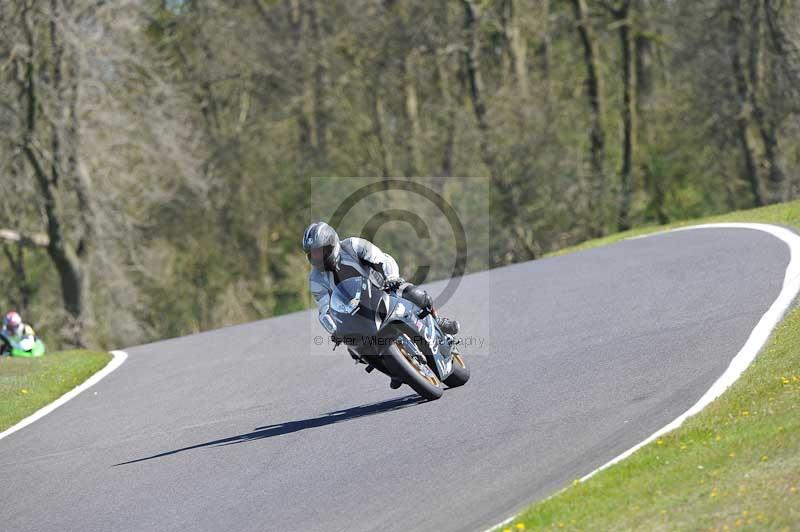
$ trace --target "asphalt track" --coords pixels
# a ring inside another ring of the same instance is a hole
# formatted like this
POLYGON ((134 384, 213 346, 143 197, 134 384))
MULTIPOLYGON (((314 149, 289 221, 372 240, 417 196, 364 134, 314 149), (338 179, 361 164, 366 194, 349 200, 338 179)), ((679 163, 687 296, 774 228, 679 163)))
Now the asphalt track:
POLYGON ((706 229, 663 234, 551 259, 525 263, 465 277, 442 313, 459 318, 465 335, 475 337, 477 344, 463 351, 474 375, 466 387, 446 391, 441 401, 417 402, 409 388, 389 390, 387 378, 352 365, 344 350, 314 345, 314 315, 305 312, 127 349, 130 356, 121 368, 55 412, 0 441, 0 529, 17 531, 242 530, 482 530, 586 474, 664 426, 696 402, 723 371, 780 291, 789 256, 787 245, 769 234, 745 229, 706 229))

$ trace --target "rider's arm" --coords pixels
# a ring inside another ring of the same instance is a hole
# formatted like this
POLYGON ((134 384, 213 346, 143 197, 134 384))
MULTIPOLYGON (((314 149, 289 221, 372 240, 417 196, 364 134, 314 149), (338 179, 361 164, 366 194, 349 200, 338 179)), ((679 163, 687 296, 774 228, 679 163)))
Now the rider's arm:
POLYGON ((313 279, 309 279, 309 284, 310 290, 318 308, 320 316, 327 314, 330 302, 330 295, 327 287, 323 284, 317 281, 313 279))
POLYGON ((330 303, 330 295, 327 286, 318 279, 314 279, 315 276, 312 272, 312 275, 309 279, 310 290, 318 307, 319 314, 318 318, 320 322, 327 331, 332 334, 335 332, 335 325, 332 319, 328 314, 330 303))
POLYGON ((395 279, 399 278, 399 268, 394 258, 390 255, 381 251, 379 248, 367 240, 356 237, 349 238, 353 248, 356 252, 361 260, 381 272, 386 280, 395 279))

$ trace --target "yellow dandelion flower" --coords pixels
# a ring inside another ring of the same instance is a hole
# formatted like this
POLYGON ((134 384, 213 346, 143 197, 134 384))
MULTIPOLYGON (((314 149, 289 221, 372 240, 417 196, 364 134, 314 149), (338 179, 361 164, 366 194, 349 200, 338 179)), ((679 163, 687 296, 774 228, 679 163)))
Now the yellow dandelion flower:
POLYGON ((516 523, 515 527, 519 530, 525 530, 525 525, 522 523, 516 523))
POLYGON ((791 493, 796 493, 798 491, 797 487, 793 486, 789 488, 791 493))
POLYGON ((742 522, 742 519, 738 518, 734 523, 735 526, 741 526, 742 522))
POLYGON ((687 445, 683 444, 681 444, 680 447, 681 450, 683 450, 687 449, 687 445))
POLYGON ((717 496, 717 492, 714 490, 712 490, 710 494, 710 498, 711 497, 713 498, 717 496))
POLYGON ((574 479, 576 480, 573 480, 572 484, 573 486, 577 486, 580 482, 580 480, 578 479, 574 479))
POLYGON ((716 441, 720 441, 721 440, 721 436, 720 435, 716 435, 715 439, 716 441))
POLYGON ((743 517, 747 517, 749 512, 747 510, 743 510, 745 511, 742 511, 742 515, 743 517))
POLYGON ((761 461, 767 461, 768 459, 769 458, 765 455, 761 457, 761 461))
POLYGON ((730 452, 732 453, 729 453, 729 457, 731 458, 735 458, 736 454, 734 452, 730 452))
POLYGON ((502 532, 512 532, 510 528, 506 528, 502 530, 504 531, 502 532))
POLYGON ((782 383, 785 385, 790 383, 789 379, 785 377, 782 377, 782 383))
POLYGON ((656 444, 659 445, 663 445, 664 443, 662 439, 660 438, 659 437, 656 441, 656 444))
POLYGON ((563 522, 559 522, 558 527, 560 528, 564 528, 564 526, 565 526, 563 522))
POLYGON ((741 411, 740 416, 745 417, 749 416, 749 411, 745 410, 743 411, 741 411))
POLYGON ((28 390, 23 388, 23 389, 20 390, 21 394, 27 394, 28 392, 28 390))

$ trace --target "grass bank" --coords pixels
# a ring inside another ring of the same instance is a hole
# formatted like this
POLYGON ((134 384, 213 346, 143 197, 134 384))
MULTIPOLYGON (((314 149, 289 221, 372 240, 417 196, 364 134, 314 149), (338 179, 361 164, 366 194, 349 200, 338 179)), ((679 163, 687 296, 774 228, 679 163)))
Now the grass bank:
POLYGON ((80 384, 103 367, 113 358, 110 353, 81 350, 73 350, 48 354, 39 358, 19 358, 3 356, 0 360, 0 433, 80 384))
MULTIPOLYGON (((767 345, 751 366, 731 388, 699 414, 687 420, 682 427, 646 446, 627 459, 601 472, 583 483, 577 481, 552 498, 532 505, 500 530, 740 530, 800 530, 800 308, 794 308, 776 329, 767 345)), ((800 228, 800 200, 789 203, 663 226, 642 228, 592 241, 554 253, 560 254, 607 244, 632 236, 679 226, 718 222, 760 222, 800 228)))

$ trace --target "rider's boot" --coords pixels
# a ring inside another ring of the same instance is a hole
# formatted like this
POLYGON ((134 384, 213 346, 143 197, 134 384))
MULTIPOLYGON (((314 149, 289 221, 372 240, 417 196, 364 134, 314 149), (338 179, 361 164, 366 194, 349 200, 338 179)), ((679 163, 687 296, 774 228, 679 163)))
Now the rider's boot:
POLYGON ((458 333, 460 329, 460 323, 456 320, 451 320, 447 318, 441 317, 437 317, 437 322, 440 328, 445 334, 454 335, 458 333))
POLYGON ((391 377, 390 383, 389 385, 391 389, 398 389, 403 383, 402 381, 393 377, 391 377))

